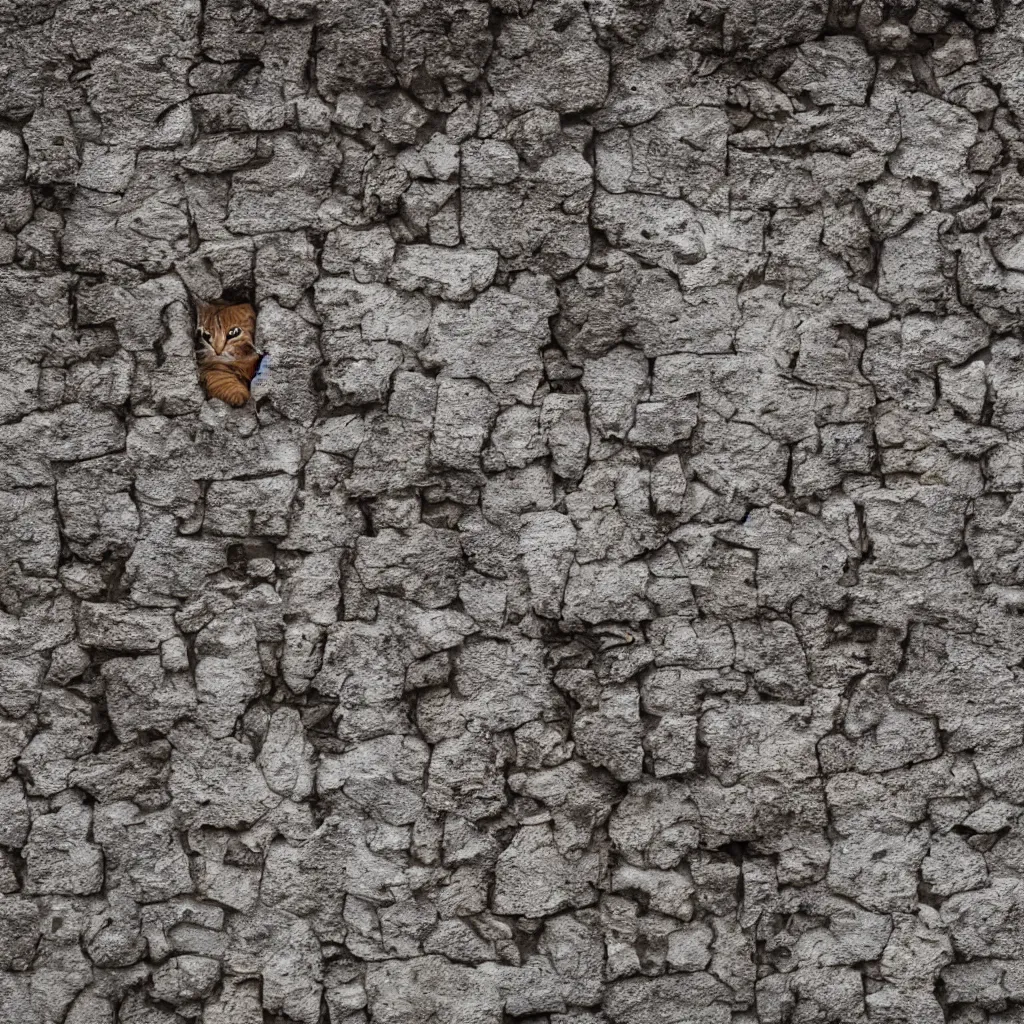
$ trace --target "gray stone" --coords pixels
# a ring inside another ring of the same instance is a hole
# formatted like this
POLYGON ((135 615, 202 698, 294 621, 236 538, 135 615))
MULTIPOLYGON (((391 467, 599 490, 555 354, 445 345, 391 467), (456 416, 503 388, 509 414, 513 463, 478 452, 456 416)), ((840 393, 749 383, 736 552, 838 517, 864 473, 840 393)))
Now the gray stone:
POLYGON ((829 3, 824 0, 396 0, 14 1, 0 7, 0 960, 0 1024, 321 1024, 678 1024, 1017 1023, 1023 998, 1024 736, 1024 448, 1024 200, 1020 5, 983 0, 829 3), (262 367, 242 408, 205 400, 195 356, 197 302, 253 302, 262 367))
POLYGON ((494 911, 499 914, 511 914, 529 917, 541 917, 569 907, 588 906, 596 901, 597 860, 595 855, 587 854, 569 859, 558 852, 549 828, 542 824, 522 827, 512 844, 500 856, 495 867, 494 911))
POLYGON ((33 821, 25 847, 26 874, 25 889, 27 893, 41 895, 87 895, 99 892, 103 884, 103 858, 99 847, 90 841, 92 815, 88 806, 77 803, 72 799, 54 812, 39 815, 33 821))
POLYGON ((580 711, 574 718, 572 733, 579 756, 595 766, 607 768, 614 777, 623 781, 632 781, 641 778, 643 754, 641 746, 642 733, 640 721, 638 693, 633 687, 625 686, 602 690, 598 707, 591 711, 580 711))
POLYGON ((419 526, 403 534, 387 528, 371 538, 360 538, 356 545, 355 567, 364 585, 370 589, 414 600, 430 608, 438 608, 448 604, 455 598, 462 569, 460 544, 456 533, 419 526))
POLYGON ((544 309, 524 298, 492 289, 476 299, 467 309, 444 304, 435 308, 428 334, 428 343, 421 356, 427 366, 443 368, 449 376, 460 378, 480 378, 499 398, 508 395, 529 403, 541 378, 542 364, 539 350, 547 342, 548 330, 544 309))
POLYGON ((185 717, 197 708, 197 696, 187 676, 180 674, 166 674, 156 656, 137 658, 115 658, 105 662, 101 671, 106 686, 108 711, 115 734, 125 743, 138 738, 140 733, 150 730, 166 733, 180 719, 185 717))
POLYGON ((466 250, 424 245, 412 245, 398 248, 389 275, 389 281, 407 291, 418 291, 450 301, 469 301, 489 287, 497 269, 497 253, 486 250, 466 250))
POLYGON ((502 1013, 502 1003, 496 983, 473 968, 449 964, 443 957, 429 956, 406 961, 394 961, 371 965, 367 973, 366 986, 368 1006, 375 1019, 387 1024, 425 1024, 429 1021, 436 1021, 440 1024, 468 1024, 471 1020, 483 1024, 500 1024, 502 1013))
POLYGON ((82 604, 79 615, 79 636, 84 646, 123 651, 140 651, 155 650, 161 642, 174 636, 176 632, 170 613, 152 610, 134 609, 112 604, 96 604, 87 602, 82 604))

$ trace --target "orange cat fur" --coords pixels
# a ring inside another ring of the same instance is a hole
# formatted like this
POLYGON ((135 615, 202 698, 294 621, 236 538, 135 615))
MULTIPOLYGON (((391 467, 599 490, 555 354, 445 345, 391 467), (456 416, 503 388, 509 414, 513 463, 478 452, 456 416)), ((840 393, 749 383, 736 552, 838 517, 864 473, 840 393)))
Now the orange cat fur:
POLYGON ((197 300, 196 358, 200 374, 200 381, 208 397, 220 399, 232 406, 242 406, 250 397, 250 384, 258 369, 262 357, 255 346, 256 312, 250 304, 205 303, 197 300))

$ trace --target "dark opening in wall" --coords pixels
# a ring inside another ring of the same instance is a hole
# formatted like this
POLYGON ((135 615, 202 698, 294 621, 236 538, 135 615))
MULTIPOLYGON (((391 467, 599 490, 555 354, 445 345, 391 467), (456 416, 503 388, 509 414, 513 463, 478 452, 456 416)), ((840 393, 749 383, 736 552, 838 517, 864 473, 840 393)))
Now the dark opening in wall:
POLYGON ((251 397, 250 386, 263 360, 263 354, 256 348, 256 307, 247 294, 241 289, 228 290, 220 300, 207 302, 194 297, 195 323, 194 350, 202 388, 207 398, 220 400, 233 407, 243 406, 251 397))

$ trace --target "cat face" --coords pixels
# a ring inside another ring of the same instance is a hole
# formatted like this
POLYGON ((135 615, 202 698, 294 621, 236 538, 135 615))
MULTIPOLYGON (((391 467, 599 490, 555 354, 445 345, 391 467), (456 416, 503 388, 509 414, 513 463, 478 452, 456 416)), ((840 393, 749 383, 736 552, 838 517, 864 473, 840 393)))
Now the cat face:
POLYGON ((256 351, 255 344, 256 313, 253 307, 247 303, 224 305, 197 302, 197 329, 195 346, 198 360, 201 364, 213 362, 230 362, 251 355, 256 351))

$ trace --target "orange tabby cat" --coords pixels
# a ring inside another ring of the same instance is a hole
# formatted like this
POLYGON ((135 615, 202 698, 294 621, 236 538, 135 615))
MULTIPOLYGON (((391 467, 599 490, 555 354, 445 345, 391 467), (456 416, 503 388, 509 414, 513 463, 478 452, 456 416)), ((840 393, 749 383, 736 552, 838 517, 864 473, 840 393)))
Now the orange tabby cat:
POLYGON ((258 369, 262 358, 254 344, 256 320, 255 309, 249 304, 205 303, 197 300, 197 319, 196 354, 201 384, 209 398, 217 398, 234 407, 243 405, 250 396, 250 384, 258 369))

